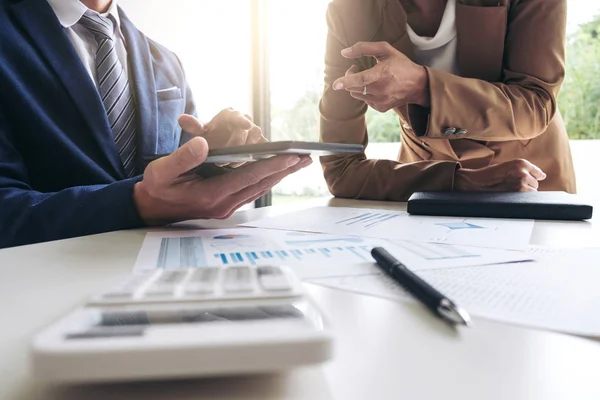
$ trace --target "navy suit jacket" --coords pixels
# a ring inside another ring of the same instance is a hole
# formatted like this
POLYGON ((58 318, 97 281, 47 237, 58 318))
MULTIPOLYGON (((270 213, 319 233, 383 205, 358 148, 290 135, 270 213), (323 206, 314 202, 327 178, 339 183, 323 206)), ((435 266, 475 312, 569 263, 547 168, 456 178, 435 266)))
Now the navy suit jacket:
MULTIPOLYGON (((104 108, 95 85, 46 0, 0 0, 0 247, 6 247, 143 226, 132 199, 133 186, 141 177, 126 179, 104 108)), ((174 54, 139 32, 120 9, 121 27, 126 42, 130 72, 129 76, 136 100, 138 132, 138 155, 145 156, 173 152, 182 142, 182 133, 177 121, 179 114, 195 114, 195 106, 180 63, 174 54)))

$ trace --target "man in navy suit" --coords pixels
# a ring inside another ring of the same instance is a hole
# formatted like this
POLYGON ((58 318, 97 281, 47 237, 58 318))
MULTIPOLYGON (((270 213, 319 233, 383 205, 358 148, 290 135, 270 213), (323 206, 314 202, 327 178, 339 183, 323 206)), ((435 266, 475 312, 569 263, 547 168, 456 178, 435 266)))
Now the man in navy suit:
POLYGON ((260 130, 249 117, 232 110, 225 110, 204 126, 195 117, 195 106, 180 63, 173 53, 143 35, 117 6, 114 0, 0 0, 0 247, 5 247, 197 218, 226 218, 238 208, 264 194, 284 177, 310 164, 310 159, 293 156, 282 156, 240 167, 226 174, 206 179, 180 177, 183 173, 204 162, 209 147, 253 143, 263 140, 260 130), (145 166, 143 160, 150 155, 173 153, 145 166))

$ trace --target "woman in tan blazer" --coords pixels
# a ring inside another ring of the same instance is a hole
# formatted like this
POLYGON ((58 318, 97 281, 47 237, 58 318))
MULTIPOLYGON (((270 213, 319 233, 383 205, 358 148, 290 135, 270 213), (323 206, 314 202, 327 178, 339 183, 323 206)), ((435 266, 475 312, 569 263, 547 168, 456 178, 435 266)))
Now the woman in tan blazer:
POLYGON ((327 41, 325 90, 320 103, 322 142, 369 143, 364 116, 368 106, 382 112, 392 109, 399 114, 402 140, 398 161, 368 159, 363 155, 322 157, 321 161, 328 186, 333 194, 341 197, 405 201, 414 191, 433 190, 511 191, 562 190, 575 193, 575 178, 568 138, 563 121, 557 109, 557 95, 564 76, 564 48, 567 0, 332 0, 327 15, 329 30, 327 41), (445 36, 437 48, 430 48, 440 35, 445 36))

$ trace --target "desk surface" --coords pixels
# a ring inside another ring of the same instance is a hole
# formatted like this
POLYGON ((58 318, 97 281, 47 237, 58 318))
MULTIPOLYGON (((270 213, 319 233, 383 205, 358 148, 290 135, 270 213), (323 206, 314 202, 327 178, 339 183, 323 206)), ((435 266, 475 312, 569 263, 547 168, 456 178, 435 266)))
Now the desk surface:
MULTIPOLYGON (((336 333, 336 354, 332 361, 322 366, 304 368, 280 375, 128 384, 58 387, 45 386, 31 381, 28 371, 28 346, 33 334, 84 301, 89 294, 100 291, 131 271, 146 231, 134 230, 92 236, 4 250, 0 250, 0 400, 51 400, 142 399, 146 400, 229 399, 432 399, 437 398, 503 400, 600 399, 600 343, 576 337, 516 327, 478 319, 474 328, 456 332, 432 316, 418 304, 389 301, 310 285, 306 285, 319 305, 328 316, 336 333)), ((600 222, 536 222, 531 243, 571 247, 599 245, 600 241, 600 222)), ((404 204, 325 199, 296 205, 238 212, 228 221, 194 221, 175 227, 227 227, 250 220, 315 205, 404 209, 404 204)))

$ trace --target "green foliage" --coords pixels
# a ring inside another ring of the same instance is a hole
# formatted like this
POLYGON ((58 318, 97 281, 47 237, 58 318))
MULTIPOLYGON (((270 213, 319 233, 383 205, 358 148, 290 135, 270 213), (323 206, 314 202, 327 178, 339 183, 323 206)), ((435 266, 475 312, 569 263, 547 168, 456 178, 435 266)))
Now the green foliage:
MULTIPOLYGON (((291 109, 283 109, 277 108, 275 103, 272 105, 271 126, 273 140, 289 140, 316 141, 319 137, 319 112, 318 105, 321 94, 313 90, 305 93, 291 109)), ((399 119, 396 113, 392 111, 383 114, 369 108, 366 116, 367 126, 370 142, 396 142, 400 141, 399 119)))
POLYGON ((567 55, 566 76, 559 97, 559 108, 564 117, 568 132, 571 139, 600 139, 600 14, 591 21, 580 26, 578 30, 567 38, 567 55))
POLYGON ((320 93, 313 90, 306 92, 291 109, 278 109, 274 103, 271 112, 271 133, 274 140, 318 141, 319 137, 319 112, 318 105, 320 98, 320 93))
POLYGON ((369 136, 369 142, 400 142, 400 135, 399 116, 392 110, 385 113, 381 113, 373 109, 369 108, 366 115, 367 129, 369 136))

